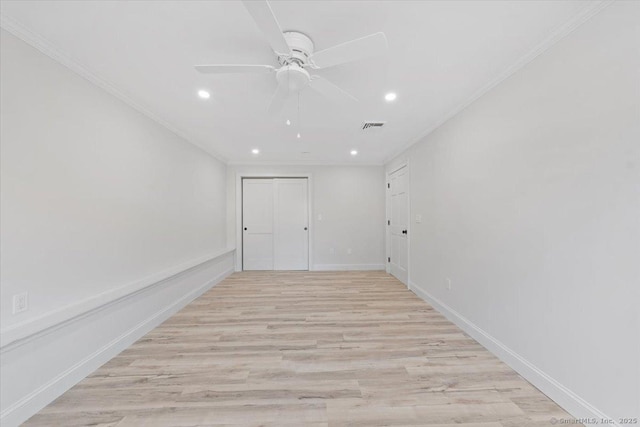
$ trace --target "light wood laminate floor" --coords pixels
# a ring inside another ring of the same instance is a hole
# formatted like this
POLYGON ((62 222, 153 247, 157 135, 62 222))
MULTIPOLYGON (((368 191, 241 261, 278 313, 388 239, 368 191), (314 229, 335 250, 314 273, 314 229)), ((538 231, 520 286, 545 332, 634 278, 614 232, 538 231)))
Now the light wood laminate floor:
POLYGON ((401 426, 461 424, 466 427, 549 427, 551 418, 571 418, 566 412, 391 276, 381 272, 247 272, 233 274, 68 391, 28 421, 29 426, 73 426, 77 425, 128 426, 401 426))

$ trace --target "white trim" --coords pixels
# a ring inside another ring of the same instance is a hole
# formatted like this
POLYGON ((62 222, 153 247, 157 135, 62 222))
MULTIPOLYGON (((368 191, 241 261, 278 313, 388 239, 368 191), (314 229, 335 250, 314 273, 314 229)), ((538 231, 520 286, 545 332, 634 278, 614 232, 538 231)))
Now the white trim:
POLYGON ((351 161, 321 161, 315 160, 303 161, 305 160, 297 161, 264 161, 258 160, 254 161, 248 160, 229 160, 226 165, 233 166, 298 166, 302 167, 325 166, 343 166, 360 167, 382 166, 386 163, 382 161, 376 162, 358 162, 358 163, 351 161))
POLYGON ((367 271, 378 270, 382 271, 386 269, 384 264, 313 264, 313 271, 367 271))
POLYGON ((398 149, 393 151, 391 155, 387 156, 384 162, 386 164, 398 156, 410 147, 423 139, 450 119, 455 116, 500 83, 505 80, 546 51, 606 7, 613 3, 614 0, 599 0, 588 3, 582 10, 553 32, 499 75, 484 85, 471 96, 438 119, 425 130, 420 135, 398 149))
POLYGON ((394 167, 386 172, 387 177, 405 167, 408 167, 408 160, 401 162, 394 167))
MULTIPOLYGON (((40 387, 34 390, 19 400, 3 410, 0 414, 1 425, 18 425, 26 420, 96 369, 125 349, 147 333, 159 325, 189 303, 220 282, 229 275, 233 273, 233 268, 229 268, 207 282, 176 300, 127 330, 123 333, 73 365, 68 369, 60 373, 40 387)), ((100 308, 93 310, 92 314, 99 315, 100 308)), ((123 303, 134 296, 130 294, 126 299, 120 299, 123 303)), ((146 289, 153 291, 150 287, 146 289)), ((11 346, 13 350, 16 346, 11 346)))
POLYGON ((313 255, 313 239, 315 232, 315 227, 313 223, 313 196, 312 173, 293 173, 285 174, 271 173, 273 174, 265 173, 237 172, 235 181, 236 191, 236 220, 235 224, 236 232, 236 246, 235 271, 242 271, 242 258, 243 254, 242 239, 242 178, 306 178, 308 186, 308 220, 309 234, 308 242, 309 248, 308 252, 309 264, 309 270, 311 270, 313 255))
MULTIPOLYGON (((176 128, 167 121, 132 99, 105 79, 100 77, 94 72, 76 62, 41 35, 29 29, 14 18, 0 12, 0 27, 8 31, 48 56, 121 100, 175 134, 201 149, 222 162, 231 165, 303 165, 307 166, 316 165, 335 165, 343 163, 319 162, 306 163, 302 162, 272 162, 230 161, 201 142, 197 142, 176 128)), ((569 34, 615 0, 601 0, 588 3, 584 8, 519 59, 503 72, 483 86, 470 97, 437 120, 417 137, 395 150, 383 162, 360 165, 378 165, 387 163, 432 132, 501 82, 509 77, 569 34)))
POLYGON ((236 249, 231 248, 207 255, 181 264, 131 283, 89 297, 85 299, 44 313, 36 317, 9 326, 0 330, 0 349, 4 352, 7 346, 18 341, 25 342, 37 335, 51 328, 57 327, 75 318, 86 314, 118 300, 130 296, 147 288, 155 286, 164 281, 203 264, 214 260, 230 253, 236 249))
POLYGON ((410 282, 409 289, 432 306, 439 312, 495 355, 573 416, 580 419, 591 418, 613 420, 614 422, 607 425, 620 426, 613 417, 609 417, 523 357, 456 311, 414 283, 410 282))
POLYGON ((205 143, 198 142, 162 118, 127 95, 113 84, 93 71, 75 61, 43 36, 31 30, 14 18, 0 12, 0 27, 4 29, 38 50, 52 59, 125 103, 129 106, 141 113, 184 140, 190 143, 221 162, 226 164, 228 160, 215 151, 208 147, 205 143))

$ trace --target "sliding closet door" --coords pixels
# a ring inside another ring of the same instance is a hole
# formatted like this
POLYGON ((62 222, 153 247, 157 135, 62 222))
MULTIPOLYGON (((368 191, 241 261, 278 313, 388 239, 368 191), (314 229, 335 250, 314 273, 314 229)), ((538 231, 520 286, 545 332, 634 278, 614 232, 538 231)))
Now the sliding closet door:
POLYGON ((274 242, 273 238, 274 208, 274 181, 270 179, 243 179, 242 201, 243 253, 243 270, 274 270, 274 242))
POLYGON ((308 192, 307 179, 290 178, 292 179, 274 179, 274 270, 308 270, 309 266, 308 255, 308 192))
POLYGON ((281 178, 249 179, 245 178, 242 182, 242 224, 243 234, 242 249, 243 270, 309 270, 308 192, 307 178, 281 178))

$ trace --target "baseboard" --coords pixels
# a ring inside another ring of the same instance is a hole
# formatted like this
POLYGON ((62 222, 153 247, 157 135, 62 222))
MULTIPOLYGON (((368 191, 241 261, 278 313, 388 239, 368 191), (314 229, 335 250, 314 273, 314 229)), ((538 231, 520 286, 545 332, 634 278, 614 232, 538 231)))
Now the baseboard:
POLYGON ((105 309, 99 309, 82 317, 82 321, 66 322, 64 327, 51 329, 50 333, 40 335, 35 339, 29 339, 27 344, 15 343, 2 351, 2 368, 10 377, 7 381, 3 373, 3 394, 9 393, 12 401, 4 402, 0 418, 0 424, 7 427, 19 425, 102 365, 135 342, 233 272, 233 253, 228 253, 218 259, 209 262, 184 276, 123 299, 105 309), (38 369, 42 370, 38 374, 47 376, 47 380, 31 390, 15 391, 21 386, 14 371, 31 372, 38 369), (114 320, 125 325, 103 341, 93 339, 93 346, 89 345, 79 351, 61 341, 91 340, 91 336, 98 335, 106 329, 113 329, 114 320), (63 362, 43 370, 42 366, 50 361, 43 359, 42 354, 54 354, 63 362), (12 371, 8 370, 6 365, 11 365, 12 371), (126 324, 128 319, 132 319, 131 324, 126 324))
POLYGON ((312 270, 313 271, 358 271, 385 270, 385 264, 314 264, 312 270))
POLYGON ((620 427, 616 420, 607 416, 603 413, 549 375, 469 320, 453 309, 411 281, 408 288, 428 303, 439 312, 486 348, 573 416, 580 419, 612 420, 607 425, 620 427))

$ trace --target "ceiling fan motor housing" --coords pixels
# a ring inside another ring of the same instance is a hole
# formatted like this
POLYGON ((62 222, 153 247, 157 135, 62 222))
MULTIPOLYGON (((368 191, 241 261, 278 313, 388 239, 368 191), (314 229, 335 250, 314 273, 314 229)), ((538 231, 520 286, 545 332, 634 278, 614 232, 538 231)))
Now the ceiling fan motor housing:
POLYGON ((291 50, 291 54, 280 58, 281 64, 284 65, 287 63, 295 62, 301 65, 308 63, 308 58, 314 53, 314 46, 313 42, 309 37, 302 33, 293 31, 283 33, 285 39, 291 50))
POLYGON ((314 45, 311 39, 303 33, 291 31, 283 33, 285 39, 291 50, 291 54, 278 56, 282 67, 276 71, 276 77, 279 85, 286 88, 291 92, 296 92, 305 88, 309 83, 311 79, 310 75, 303 67, 308 61, 309 56, 314 52, 314 45))

